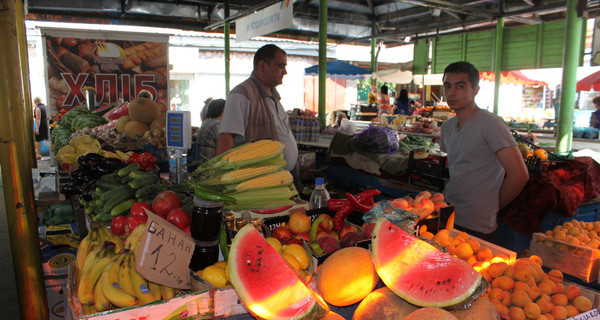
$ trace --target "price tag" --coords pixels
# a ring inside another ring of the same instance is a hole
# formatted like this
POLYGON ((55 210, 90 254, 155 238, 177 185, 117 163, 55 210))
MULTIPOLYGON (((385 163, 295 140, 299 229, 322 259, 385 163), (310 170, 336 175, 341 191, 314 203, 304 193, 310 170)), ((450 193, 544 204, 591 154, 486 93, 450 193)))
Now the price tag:
POLYGON ((164 219, 144 208, 148 218, 146 225, 146 230, 141 240, 136 259, 136 270, 145 278, 156 283, 174 288, 185 289, 191 289, 191 279, 189 265, 195 246, 193 239, 184 232, 164 219))
POLYGON ((596 320, 600 319, 600 309, 592 309, 592 310, 585 312, 567 319, 568 320, 596 320))

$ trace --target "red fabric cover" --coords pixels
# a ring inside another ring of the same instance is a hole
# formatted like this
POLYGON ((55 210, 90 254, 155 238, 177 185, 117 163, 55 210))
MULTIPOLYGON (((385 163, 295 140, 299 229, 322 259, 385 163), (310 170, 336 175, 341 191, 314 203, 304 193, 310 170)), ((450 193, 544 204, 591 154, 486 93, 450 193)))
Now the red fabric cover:
POLYGON ((519 195, 505 208, 499 214, 502 222, 519 233, 530 235, 541 230, 542 221, 550 211, 556 211, 567 217, 573 216, 579 206, 584 202, 600 196, 600 165, 589 157, 577 157, 567 162, 566 167, 531 175, 527 184, 519 195))

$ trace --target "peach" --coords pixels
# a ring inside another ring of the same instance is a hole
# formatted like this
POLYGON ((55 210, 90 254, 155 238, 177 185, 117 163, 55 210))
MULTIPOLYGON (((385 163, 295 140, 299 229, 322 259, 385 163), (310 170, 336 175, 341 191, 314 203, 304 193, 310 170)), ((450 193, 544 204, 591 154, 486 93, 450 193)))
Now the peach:
POLYGON ((568 304, 568 300, 566 295, 561 293, 562 294, 556 294, 552 295, 552 304, 553 302, 555 306, 565 306, 568 304))
POLYGON ((297 234, 305 232, 309 232, 312 222, 310 218, 305 213, 297 211, 291 214, 289 219, 288 226, 291 231, 295 234, 297 234))
POLYGON ((278 240, 283 244, 293 238, 293 236, 292 232, 288 227, 282 226, 278 226, 271 232, 271 236, 277 239, 278 240))
POLYGON ((427 216, 433 213, 435 209, 435 207, 432 201, 428 198, 423 198, 418 201, 415 202, 415 208, 420 209, 426 209, 427 215, 427 216))
POLYGON ((409 208, 414 206, 414 198, 410 197, 411 196, 407 196, 403 198, 407 201, 408 205, 408 209, 409 208))
POLYGON ((294 237, 294 239, 297 239, 302 241, 302 239, 307 240, 305 241, 309 241, 309 234, 306 232, 301 232, 303 233, 296 234, 294 237))
POLYGON ((528 302, 523 308, 527 319, 536 319, 540 316, 541 312, 540 308, 539 307, 536 303, 532 302, 528 302))
POLYGON ((549 301, 542 299, 541 299, 537 301, 537 303, 538 305, 542 314, 550 313, 553 307, 553 304, 549 301))
POLYGON ((319 232, 320 231, 329 232, 333 230, 334 226, 332 217, 327 214, 321 214, 316 218, 318 218, 322 217, 323 219, 320 223, 318 227, 319 232))
POLYGON ((418 203, 421 199, 425 198, 429 199, 432 195, 429 191, 423 191, 421 192, 415 196, 414 203, 418 203))
POLYGON ((326 235, 319 238, 318 239, 319 245, 323 251, 323 255, 324 254, 332 253, 340 249, 340 244, 338 240, 334 237, 330 235, 326 235))
POLYGON ((448 207, 448 204, 444 202, 434 202, 434 212, 435 212, 439 214, 442 208, 444 208, 448 207))
POLYGON ((569 300, 573 300, 577 297, 581 295, 581 291, 578 286, 572 285, 568 285, 565 290, 565 294, 568 299, 569 300))
POLYGON ((365 239, 365 237, 363 233, 359 231, 349 231, 344 234, 340 239, 340 247, 342 248, 355 246, 357 242, 358 242, 365 239))
POLYGON ((509 310, 509 315, 510 319, 515 320, 525 320, 526 318, 524 311, 522 308, 514 306, 511 306, 509 310))
POLYGON ((520 307, 524 307, 526 305, 531 302, 528 293, 522 290, 515 290, 511 295, 511 299, 512 305, 520 307))
POLYGON ((339 238, 339 239, 343 238, 344 234, 351 231, 359 231, 357 227, 353 225, 347 225, 340 231, 339 238))
POLYGON ((575 307, 572 305, 566 305, 565 308, 567 312, 567 317, 570 317, 568 318, 575 316, 579 314, 579 312, 576 307, 575 307))
POLYGON ((577 308, 577 310, 581 312, 585 312, 591 310, 592 306, 591 302, 587 297, 583 296, 577 296, 573 301, 573 306, 577 308))
POLYGON ((567 317, 567 310, 562 306, 554 306, 551 311, 551 315, 552 315, 554 319, 559 320, 565 320, 567 317))
POLYGON ((329 236, 330 235, 339 240, 339 233, 337 231, 333 230, 329 232, 329 236))
POLYGON ((443 193, 435 193, 431 195, 430 200, 435 203, 439 203, 444 201, 445 198, 444 197, 443 193))
POLYGON ((390 206, 396 209, 406 210, 409 206, 409 204, 407 200, 403 198, 400 198, 390 201, 390 206))

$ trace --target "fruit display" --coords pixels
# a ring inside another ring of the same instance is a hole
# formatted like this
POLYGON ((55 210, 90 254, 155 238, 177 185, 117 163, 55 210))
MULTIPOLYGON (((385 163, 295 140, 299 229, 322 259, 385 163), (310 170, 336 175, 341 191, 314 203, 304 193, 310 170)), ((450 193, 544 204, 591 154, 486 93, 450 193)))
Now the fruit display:
POLYGON ((141 238, 145 229, 145 224, 140 225, 133 231, 124 244, 120 238, 114 235, 102 224, 95 223, 86 237, 82 241, 78 249, 75 264, 75 292, 85 315, 118 308, 147 304, 159 300, 165 300, 173 298, 178 293, 176 289, 148 281, 135 270, 135 259, 141 238))
POLYGON ((394 208, 408 211, 419 216, 419 220, 424 219, 431 218, 433 214, 439 214, 441 208, 449 207, 448 205, 444 200, 444 195, 441 193, 432 193, 429 191, 422 191, 414 197, 408 196, 391 200, 390 205, 394 208))
POLYGON ((384 218, 380 218, 377 222, 373 231, 372 242, 372 248, 373 262, 378 275, 390 290, 407 301, 418 306, 427 307, 448 307, 463 304, 476 298, 487 289, 487 283, 483 277, 464 261, 441 251, 430 244, 411 235, 384 218))
POLYGON ((195 170, 187 183, 195 189, 195 196, 201 199, 212 201, 223 201, 225 209, 233 210, 254 209, 263 209, 295 204, 292 198, 298 194, 293 184, 293 179, 291 173, 283 169, 285 165, 282 152, 284 145, 278 141, 268 140, 261 140, 253 143, 248 143, 232 149, 209 160, 195 170))
POLYGON ((572 220, 563 223, 562 225, 555 226, 553 230, 549 230, 544 233, 548 238, 537 237, 538 242, 542 242, 549 247, 553 247, 561 251, 565 251, 569 250, 579 255, 583 255, 583 250, 577 248, 576 246, 582 246, 594 249, 600 249, 600 237, 597 232, 600 232, 600 221, 590 222, 585 222, 576 220, 572 220), (575 246, 569 246, 564 244, 565 242, 575 246))
POLYGON ((52 129, 51 136, 50 135, 54 153, 58 153, 61 148, 67 146, 69 142, 69 138, 72 133, 80 129, 87 127, 94 127, 102 125, 108 121, 101 116, 93 113, 86 108, 80 107, 76 107, 63 114, 60 118, 58 125, 52 129))
POLYGON ((369 211, 373 208, 374 204, 373 198, 381 193, 378 189, 370 189, 353 196, 351 193, 346 193, 346 199, 330 199, 327 201, 327 205, 330 211, 335 212, 335 215, 333 221, 335 230, 340 231, 344 225, 344 219, 349 215, 356 210, 360 211, 364 213, 369 211))
POLYGON ((252 313, 259 317, 267 319, 318 319, 328 313, 329 308, 319 295, 314 292, 309 286, 300 279, 297 273, 279 253, 265 239, 253 225, 247 225, 238 232, 233 240, 229 255, 228 264, 229 279, 241 299, 252 313))
POLYGON ((224 288, 231 287, 231 283, 229 281, 228 266, 227 261, 221 260, 213 264, 214 265, 209 266, 202 270, 197 270, 196 273, 203 279, 208 282, 212 285, 217 288, 224 288))

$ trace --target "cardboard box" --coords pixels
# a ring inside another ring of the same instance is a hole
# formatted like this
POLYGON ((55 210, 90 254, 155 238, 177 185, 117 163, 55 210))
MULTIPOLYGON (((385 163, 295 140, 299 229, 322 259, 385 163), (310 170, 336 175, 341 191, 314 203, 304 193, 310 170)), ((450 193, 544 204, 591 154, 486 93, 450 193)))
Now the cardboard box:
MULTIPOLYGON (((156 301, 146 305, 121 308, 88 315, 84 315, 81 304, 74 293, 76 283, 74 275, 74 266, 69 269, 69 275, 67 285, 67 299, 69 308, 73 319, 82 320, 114 320, 118 319, 127 320, 153 320, 176 319, 213 319, 213 300, 208 289, 186 293, 167 300, 156 301)), ((197 277, 192 277, 192 283, 194 287, 194 282, 197 277)))
POLYGON ((54 277, 45 277, 44 281, 46 290, 46 297, 48 305, 49 313, 49 320, 61 320, 66 318, 67 314, 66 292, 67 290, 66 286, 67 284, 67 275, 62 276, 54 277))
POLYGON ((446 179, 425 174, 411 171, 409 174, 409 184, 423 188, 427 190, 441 192, 445 189, 446 179))
POLYGON ((298 152, 298 158, 297 163, 295 169, 296 173, 296 177, 301 180, 309 180, 313 179, 312 171, 313 172, 317 169, 316 162, 316 153, 300 150, 298 152))
POLYGON ((589 283, 597 280, 600 268, 600 250, 584 246, 572 244, 551 238, 541 233, 534 233, 530 245, 530 254, 539 256, 543 262, 543 266, 563 272, 589 283))
POLYGON ((430 233, 436 234, 440 229, 445 229, 450 216, 454 211, 454 205, 450 205, 447 207, 440 209, 440 214, 434 213, 431 218, 423 219, 419 220, 416 225, 417 230, 423 225, 427 225, 427 231, 432 232, 430 233))
POLYGON ((38 227, 38 232, 40 236, 40 245, 42 260, 42 265, 45 276, 62 276, 66 277, 70 264, 74 261, 76 256, 80 238, 74 231, 74 225, 57 225, 59 226, 38 227))

